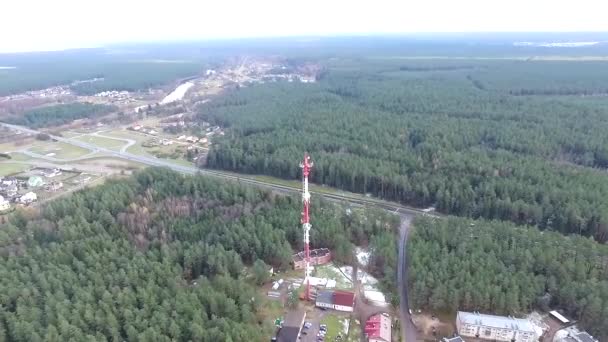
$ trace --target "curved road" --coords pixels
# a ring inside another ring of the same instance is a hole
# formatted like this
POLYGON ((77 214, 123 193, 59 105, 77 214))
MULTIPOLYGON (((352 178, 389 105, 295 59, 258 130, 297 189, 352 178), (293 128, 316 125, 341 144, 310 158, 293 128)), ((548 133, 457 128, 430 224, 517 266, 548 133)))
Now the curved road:
POLYGON ((97 136, 104 138, 127 142, 126 143, 125 145, 121 147, 120 152, 122 153, 126 153, 127 149, 135 144, 136 144, 136 140, 125 138, 119 138, 101 134, 103 132, 99 131, 92 134, 90 135, 97 136))

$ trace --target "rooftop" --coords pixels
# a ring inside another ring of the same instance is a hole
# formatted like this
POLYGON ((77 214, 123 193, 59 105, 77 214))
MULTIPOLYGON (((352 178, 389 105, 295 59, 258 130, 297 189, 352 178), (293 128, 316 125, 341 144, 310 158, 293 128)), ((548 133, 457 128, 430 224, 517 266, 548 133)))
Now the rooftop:
MULTIPOLYGON (((330 253, 330 250, 326 248, 318 248, 320 249, 316 249, 310 250, 310 257, 312 258, 326 255, 330 253)), ((302 251, 293 255, 293 260, 295 261, 299 261, 304 259, 304 252, 302 251)))
POLYGON ((333 304, 333 292, 331 291, 319 291, 316 298, 316 302, 327 303, 333 304))
POLYGON ((598 341, 594 339, 591 335, 586 332, 584 332, 577 334, 576 337, 577 340, 583 342, 594 342, 598 341))
POLYGON ((498 316, 485 314, 464 312, 459 311, 457 317, 458 320, 462 323, 481 326, 505 329, 503 328, 526 332, 535 332, 533 325, 529 320, 510 317, 498 316))
POLYGON ((300 327, 284 327, 282 328, 281 328, 278 334, 278 342, 297 342, 300 331, 300 327))
POLYGON ((383 314, 377 314, 370 317, 367 321, 365 325, 365 332, 369 339, 383 340, 387 342, 391 342, 391 319, 389 315, 383 314))
POLYGON ((305 319, 306 313, 304 310, 292 310, 287 313, 284 319, 283 323, 283 327, 296 327, 299 329, 303 323, 304 319, 305 319))
POLYGON ((561 322, 565 324, 571 322, 565 317, 558 312, 556 311, 550 311, 550 315, 551 315, 556 318, 561 322))
POLYGON ((446 342, 464 342, 464 340, 459 336, 455 336, 453 337, 449 338, 445 338, 441 341, 446 342))
POLYGON ((333 295, 333 300, 334 304, 344 306, 354 306, 354 301, 355 295, 353 292, 343 291, 334 291, 333 295))

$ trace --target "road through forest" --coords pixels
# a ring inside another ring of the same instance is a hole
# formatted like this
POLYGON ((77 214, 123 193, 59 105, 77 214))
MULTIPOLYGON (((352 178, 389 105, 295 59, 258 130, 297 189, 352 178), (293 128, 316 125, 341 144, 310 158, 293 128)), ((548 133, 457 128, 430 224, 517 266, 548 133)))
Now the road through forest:
MULTIPOLYGON (((411 320, 408 303, 407 290, 407 278, 406 245, 410 230, 411 221, 414 215, 425 214, 422 210, 401 205, 401 204, 362 197, 355 197, 332 193, 322 193, 310 192, 331 201, 344 202, 357 206, 373 206, 399 215, 401 219, 400 232, 398 278, 398 286, 401 299, 400 304, 402 341, 413 342, 417 340, 416 329, 411 320)), ((76 140, 51 135, 52 139, 87 149, 93 152, 101 152, 111 156, 137 162, 145 165, 167 167, 175 171, 187 174, 202 174, 224 179, 228 179, 276 191, 287 193, 298 193, 301 189, 258 180, 220 171, 204 169, 189 166, 179 165, 163 160, 151 157, 137 155, 126 152, 126 148, 116 151, 111 150, 76 140)), ((33 134, 37 134, 41 132, 24 127, 2 123, 0 125, 16 130, 33 134)))

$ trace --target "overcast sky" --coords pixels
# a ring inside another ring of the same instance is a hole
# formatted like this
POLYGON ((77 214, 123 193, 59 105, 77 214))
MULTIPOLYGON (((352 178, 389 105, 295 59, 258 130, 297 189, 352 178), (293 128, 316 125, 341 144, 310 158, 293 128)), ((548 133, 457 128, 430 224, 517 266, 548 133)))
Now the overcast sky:
POLYGON ((608 31, 608 5, 604 0, 368 0, 195 0, 3 0, 0 4, 0 52, 63 49, 67 48, 97 46, 115 42, 272 36, 378 33, 444 32, 476 32, 499 31, 515 32, 532 31, 608 31))

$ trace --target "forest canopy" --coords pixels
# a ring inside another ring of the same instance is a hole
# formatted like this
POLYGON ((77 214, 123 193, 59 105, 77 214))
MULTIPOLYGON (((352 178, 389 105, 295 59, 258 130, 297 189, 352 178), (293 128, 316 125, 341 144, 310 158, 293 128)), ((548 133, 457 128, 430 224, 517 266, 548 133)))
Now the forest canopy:
POLYGON ((410 301, 411 307, 438 310, 465 310, 524 316, 533 309, 551 310, 559 308, 602 341, 608 339, 608 246, 595 242, 588 238, 577 236, 566 237, 554 232, 543 232, 533 227, 518 227, 506 222, 467 219, 451 217, 443 219, 420 217, 415 220, 413 232, 408 246, 410 301))
POLYGON ((31 109, 20 115, 7 118, 6 121, 13 124, 28 126, 34 128, 58 126, 69 123, 78 119, 99 117, 116 110, 115 106, 87 103, 76 102, 74 103, 53 105, 31 109))
POLYGON ((235 90, 199 107, 199 118, 228 128, 226 136, 216 139, 206 162, 209 167, 295 179, 299 175, 296 160, 301 151, 309 151, 317 163, 311 181, 361 193, 369 193, 383 198, 421 207, 433 206, 443 213, 465 216, 507 220, 562 232, 591 236, 600 241, 608 240, 608 181, 605 170, 608 166, 608 111, 608 73, 605 62, 538 61, 420 60, 365 59, 329 61, 315 84, 285 83, 255 85, 235 90), (535 82, 516 83, 518 77, 529 78, 535 74, 535 82))
MULTIPOLYGON (((230 182, 222 182, 202 176, 182 176, 166 169, 149 168, 128 179, 109 181, 102 185, 51 202, 38 213, 18 212, 0 230, 0 340, 15 341, 153 340, 160 341, 182 340, 205 341, 266 341, 272 333, 272 322, 264 319, 262 308, 266 300, 256 289, 258 279, 248 270, 260 260, 280 270, 288 268, 293 250, 301 250, 301 228, 299 222, 301 200, 295 197, 279 195, 230 182)), ((312 246, 332 248, 338 261, 352 258, 352 243, 366 244, 376 235, 394 231, 399 219, 378 210, 349 215, 341 206, 314 200, 312 246)))

